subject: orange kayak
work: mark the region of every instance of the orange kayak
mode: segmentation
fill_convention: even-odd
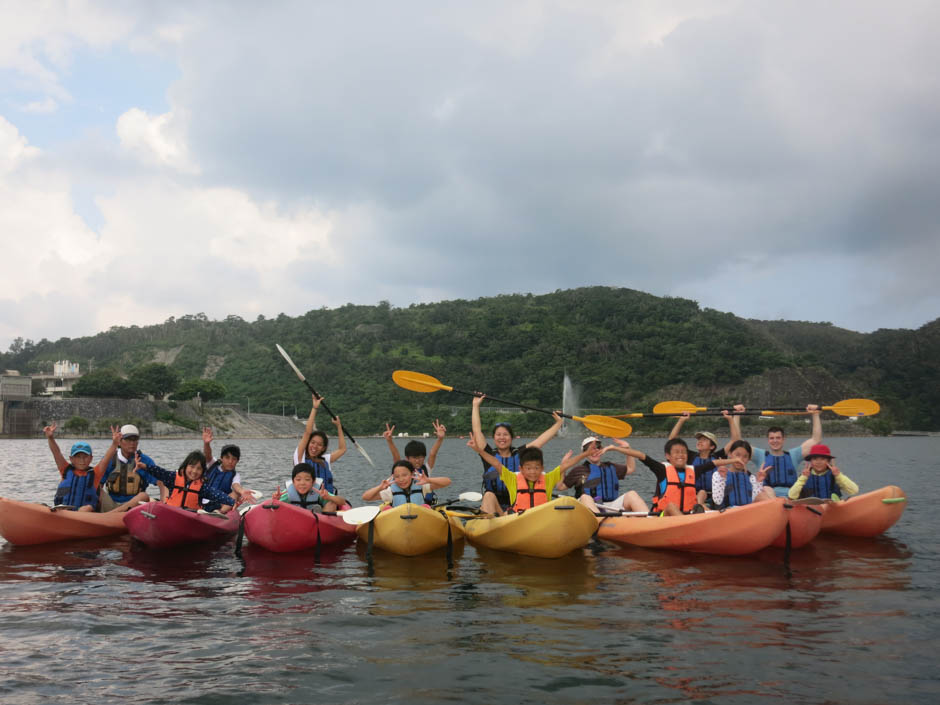
[[[857,495],[838,502],[829,502],[822,523],[822,532],[861,537],[871,537],[881,534],[897,522],[906,507],[906,495],[898,486],[887,486],[874,491]]]
[[[787,523],[771,545],[776,547],[785,548],[787,544],[787,531],[790,535],[790,549],[799,548],[809,543],[818,535],[822,528],[824,515],[827,509],[827,504],[816,501],[798,500],[791,500],[779,497],[778,501],[785,507],[787,515]]]
[[[19,501],[0,497],[0,534],[12,545],[33,545],[73,539],[91,538],[122,534],[127,532],[121,513],[103,513],[62,510],[54,511],[46,505]]]
[[[597,534],[599,538],[637,546],[724,555],[744,555],[758,551],[770,545],[785,527],[788,518],[782,502],[766,501],[728,509],[722,512],[715,511],[674,517],[642,516],[601,517]]]

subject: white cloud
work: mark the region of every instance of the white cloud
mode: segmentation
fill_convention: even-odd
[[[145,164],[170,167],[179,171],[193,174],[199,171],[198,166],[192,162],[186,142],[180,118],[173,113],[152,116],[137,108],[132,108],[120,116],[117,122],[116,131],[122,148]]]

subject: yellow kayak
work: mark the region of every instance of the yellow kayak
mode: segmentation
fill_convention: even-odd
[[[446,516],[441,512],[430,509],[422,505],[407,504],[382,511],[370,522],[359,525],[356,530],[359,538],[364,541],[368,541],[370,524],[372,526],[374,546],[399,555],[410,556],[420,555],[447,546],[449,529],[452,542],[464,536],[463,527],[457,518]]]
[[[475,546],[544,558],[557,558],[586,545],[597,529],[598,523],[594,514],[582,504],[572,497],[562,496],[546,504],[527,510],[521,514],[510,514],[502,517],[471,519],[466,522],[465,529],[468,540]]]

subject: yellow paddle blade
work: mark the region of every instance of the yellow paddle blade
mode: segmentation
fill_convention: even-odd
[[[861,398],[863,399],[847,399],[830,406],[821,407],[825,410],[830,410],[837,414],[844,416],[870,416],[879,413],[880,409],[880,405],[873,400]]]
[[[680,414],[686,411],[693,413],[701,411],[706,411],[707,407],[699,407],[688,402],[680,401],[665,401],[657,404],[653,409],[654,413],[661,414]]]
[[[616,438],[621,438],[629,436],[632,432],[632,427],[627,422],[608,416],[594,415],[590,415],[585,417],[572,416],[573,419],[580,422],[587,428],[601,435]]]
[[[452,387],[443,384],[435,378],[425,374],[417,372],[402,370],[397,370],[393,372],[393,380],[398,386],[412,391],[424,393],[433,392],[441,390],[448,391],[452,391]]]

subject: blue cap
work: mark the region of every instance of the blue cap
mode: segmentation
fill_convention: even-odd
[[[92,457],[92,451],[90,445],[86,442],[76,442],[72,447],[70,452],[70,456],[76,455],[80,453],[84,453]]]

